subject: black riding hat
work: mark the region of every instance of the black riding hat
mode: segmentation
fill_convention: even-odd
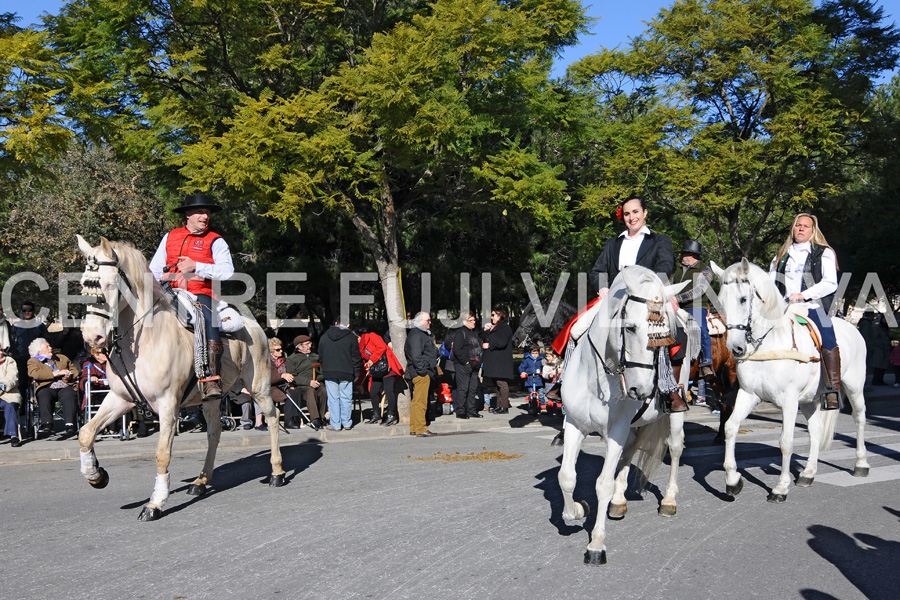
[[[197,194],[192,194],[185,197],[182,206],[172,209],[176,212],[183,213],[190,209],[205,208],[212,212],[217,212],[223,209],[221,206],[215,203],[210,195],[199,193]]]
[[[686,240],[679,254],[694,254],[699,256],[703,256],[702,245],[698,241],[694,240]]]

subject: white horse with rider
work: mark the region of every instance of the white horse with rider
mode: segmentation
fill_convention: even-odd
[[[794,445],[794,429],[799,409],[807,420],[810,448],[806,463],[796,482],[798,486],[811,486],[816,475],[819,452],[828,448],[833,438],[838,410],[823,410],[826,382],[822,372],[818,349],[808,329],[797,320],[806,309],[786,302],[768,273],[745,259],[724,270],[713,264],[713,270],[722,282],[719,298],[726,317],[728,333],[727,346],[734,356],[740,388],[733,413],[725,425],[725,452],[726,493],[735,497],[744,487],[735,459],[735,444],[740,425],[761,400],[771,401],[782,410],[782,431],[780,445],[782,456],[781,474],[778,482],[767,497],[770,502],[786,501],[791,481],[790,463]],[[857,430],[854,476],[865,477],[869,474],[864,437],[866,407],[863,392],[866,374],[864,340],[854,326],[842,319],[833,319],[834,333],[844,358],[841,362],[841,388],[851,406]]]
[[[178,414],[180,407],[200,403],[194,359],[194,335],[182,325],[170,300],[150,273],[146,259],[130,244],[103,239],[95,248],[78,235],[78,245],[87,260],[87,267],[82,277],[82,294],[95,298],[87,307],[82,327],[83,338],[93,347],[107,349],[109,353],[109,392],[95,415],[79,432],[78,438],[81,449],[81,472],[94,488],[104,488],[109,481],[108,474],[99,464],[94,451],[96,435],[138,404],[159,414],[160,432],[156,455],[157,475],[153,492],[138,518],[143,521],[157,520],[169,495],[169,467]],[[254,320],[242,317],[243,325],[226,340],[222,363],[223,389],[229,389],[240,377],[248,386],[254,399],[263,410],[271,437],[271,486],[278,487],[286,483],[278,441],[278,411],[271,397],[270,369],[268,345],[264,332]],[[207,425],[208,450],[202,472],[188,488],[188,495],[202,495],[212,480],[216,451],[221,432],[220,399],[203,401],[202,406]]]
[[[584,558],[585,565],[606,564],[606,510],[612,518],[621,518],[627,510],[625,495],[632,458],[640,450],[637,464],[644,484],[662,462],[667,446],[671,455],[670,477],[659,510],[659,515],[670,516],[676,513],[677,471],[683,448],[684,412],[669,413],[660,397],[678,387],[667,353],[675,320],[675,310],[668,301],[688,283],[667,287],[650,269],[634,266],[623,270],[615,279],[606,298],[599,303],[587,329],[567,358],[561,393],[567,414],[563,457],[558,478],[564,501],[562,516],[568,522],[584,519],[590,512],[587,502],[573,499],[576,482],[575,464],[583,441],[592,432],[599,432],[606,440],[605,460],[597,484],[598,514]]]

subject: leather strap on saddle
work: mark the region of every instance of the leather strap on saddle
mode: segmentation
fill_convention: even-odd
[[[819,333],[810,320],[797,314],[793,315],[796,322],[805,327],[815,345],[820,357],[822,353],[822,341]],[[810,357],[810,362],[819,362],[820,359],[814,357]],[[795,350],[797,349],[795,339],[793,345]],[[792,335],[794,335],[794,331],[791,327]]]

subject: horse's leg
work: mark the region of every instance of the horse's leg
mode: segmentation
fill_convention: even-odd
[[[278,443],[279,423],[279,412],[270,394],[264,394],[256,397],[265,417],[271,440],[271,459],[272,473],[268,484],[273,487],[280,487],[284,485],[285,481],[285,473],[282,467],[282,457]]]
[[[203,469],[201,474],[188,486],[187,495],[203,495],[208,490],[206,486],[211,484],[217,450],[221,435],[221,424],[220,413],[221,399],[202,401],[202,409],[207,425],[207,435],[208,447]]]
[[[857,432],[856,437],[856,462],[854,467],[853,476],[858,477],[868,477],[870,467],[867,461],[867,452],[865,444],[865,437],[864,433],[866,416],[866,407],[863,392],[863,382],[858,385],[854,382],[846,379],[842,384],[842,388],[846,395],[846,399],[850,402],[852,409],[852,416],[856,425]]]
[[[739,389],[735,401],[735,406],[731,415],[725,425],[725,457],[724,461],[726,492],[729,496],[736,496],[741,492],[743,484],[742,478],[737,471],[735,456],[736,437],[741,423],[750,413],[759,400],[742,389]]]
[[[94,444],[98,433],[128,411],[134,405],[110,391],[102,402],[97,412],[91,420],[79,430],[78,437],[80,452],[81,472],[92,486],[98,489],[105,488],[109,480],[107,472],[100,467],[94,451]]]
[[[818,457],[824,432],[823,422],[825,415],[823,411],[818,408],[818,398],[810,402],[805,402],[800,405],[800,409],[807,421],[810,444],[806,465],[797,478],[796,485],[800,487],[808,487],[813,483],[817,470]]]
[[[667,441],[667,445],[669,449],[671,466],[668,484],[658,512],[659,516],[675,516],[677,508],[675,499],[678,493],[677,476],[680,460],[684,447],[684,412],[679,413],[670,413],[669,434]]]
[[[614,492],[607,513],[608,517],[612,519],[619,519],[623,518],[627,512],[627,501],[625,497],[628,483],[628,478],[633,457],[637,449],[635,430],[634,428],[629,428],[629,437],[618,466]]]
[[[160,430],[156,453],[157,473],[154,489],[149,500],[138,517],[140,521],[153,521],[159,518],[169,495],[169,474],[168,469],[170,463],[178,410],[178,401],[174,396],[170,395],[158,400]]]
[[[782,402],[782,432],[780,440],[780,447],[782,455],[782,465],[778,484],[774,487],[767,497],[767,501],[778,503],[785,501],[791,481],[790,462],[793,450],[793,438],[798,409],[798,403],[796,398]],[[818,419],[814,419],[815,424],[810,424],[810,431],[811,435],[817,432],[818,438],[821,439],[821,414]],[[810,463],[818,454],[818,442],[810,449]]]
[[[567,419],[564,429],[565,433],[562,462],[558,476],[558,480],[563,497],[563,507],[562,518],[567,521],[577,521],[583,519],[591,512],[586,502],[582,500],[576,503],[573,498],[574,491],[576,484],[576,475],[575,464],[585,435]]]
[[[603,517],[606,513],[615,488],[615,482],[616,470],[623,451],[623,445],[627,437],[629,424],[619,425],[608,432],[607,443],[607,451],[603,467],[596,483],[596,490],[598,501],[598,512],[591,538],[584,555],[584,563],[588,565],[604,565],[607,561],[605,539],[605,533],[606,521]]]

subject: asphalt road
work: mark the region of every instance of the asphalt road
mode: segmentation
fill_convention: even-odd
[[[792,488],[785,504],[768,504],[765,496],[777,480],[779,415],[766,406],[746,422],[737,445],[738,463],[746,481],[743,493],[733,502],[724,496],[723,448],[711,444],[717,417],[700,408],[690,411],[677,517],[666,519],[656,513],[668,466],[658,471],[646,496],[630,493],[627,518],[608,523],[609,565],[594,568],[581,564],[589,530],[561,522],[561,496],[557,482],[561,449],[548,447],[555,430],[526,419],[516,425],[450,433],[426,440],[398,434],[384,439],[350,435],[323,440],[293,436],[282,446],[289,484],[275,490],[261,482],[270,469],[265,447],[231,447],[221,450],[212,491],[200,499],[183,493],[199,471],[204,456],[179,435],[171,471],[173,493],[160,521],[145,524],[136,520],[154,485],[155,463],[148,453],[105,459],[118,442],[98,444],[98,457],[112,478],[106,490],[94,490],[82,479],[75,460],[0,465],[0,516],[4,522],[0,562],[0,598],[132,599],[379,598],[518,598],[717,599],[725,598],[892,599],[900,596],[900,400],[870,402],[868,427],[871,473],[868,479],[852,479],[854,429],[849,415],[840,415],[834,446],[822,455],[817,481],[811,488]],[[594,480],[602,464],[602,440],[590,437],[578,462],[578,496],[595,505]],[[805,457],[807,435],[798,425],[794,473],[798,473]]]

